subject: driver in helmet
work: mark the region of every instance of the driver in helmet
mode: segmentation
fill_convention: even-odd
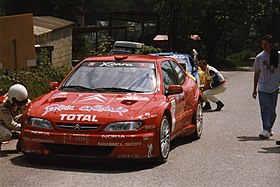
[[[23,109],[30,101],[28,98],[28,94],[27,90],[23,85],[19,84],[14,84],[16,85],[11,86],[9,90],[5,95],[0,97],[0,150],[1,152],[1,148],[2,142],[12,139],[12,131],[17,131],[21,129],[21,125],[19,122],[21,118],[21,113]],[[17,144],[17,148],[19,148],[18,146]]]

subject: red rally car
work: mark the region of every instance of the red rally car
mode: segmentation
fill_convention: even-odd
[[[186,136],[196,139],[200,138],[202,132],[203,118],[200,90],[194,80],[186,74],[180,65],[172,58],[159,56],[137,55],[107,55],[88,58],[79,63],[66,77],[60,84],[52,81],[49,85],[50,92],[36,99],[28,105],[23,115],[23,126],[20,139],[23,152],[27,155],[56,155],[101,158],[134,159],[154,158],[161,163],[166,162],[170,151],[170,141],[179,136]]]

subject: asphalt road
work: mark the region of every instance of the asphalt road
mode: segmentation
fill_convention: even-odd
[[[219,96],[224,101],[225,106],[221,112],[210,112],[204,113],[204,127],[202,136],[200,140],[192,142],[185,139],[178,139],[172,142],[172,148],[167,163],[160,165],[154,165],[148,162],[109,162],[78,159],[73,159],[53,158],[46,160],[29,160],[20,153],[16,153],[13,151],[15,147],[15,139],[1,147],[8,156],[0,157],[0,187],[21,186],[35,187],[54,186],[61,187],[65,186],[69,187],[74,186],[130,186],[136,187],[163,186],[181,187],[190,186],[234,186],[238,187],[245,186],[261,186],[280,187],[280,146],[275,145],[275,140],[280,138],[280,116],[275,123],[274,134],[269,140],[261,140],[257,137],[261,129],[261,123],[258,101],[251,98],[253,76],[253,72],[243,71],[231,71],[227,72],[223,72],[227,81],[227,91]],[[279,97],[277,109],[279,115],[280,105]]]

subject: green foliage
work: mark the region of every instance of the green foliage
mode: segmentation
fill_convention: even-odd
[[[136,54],[148,54],[161,52],[163,51],[159,48],[156,48],[152,46],[150,46],[144,45],[142,49],[136,50]]]
[[[86,34],[73,37],[73,59],[77,59],[81,60],[85,58],[90,56],[94,56],[108,54],[111,49],[112,49],[114,42],[114,40],[106,33],[100,37],[98,44],[98,48],[97,49],[95,48],[96,44],[95,36],[91,35],[86,35]]]
[[[23,85],[27,88],[29,95],[29,99],[34,99],[48,92],[48,83],[54,81],[61,82],[66,75],[71,69],[73,67],[67,66],[68,67],[54,68],[52,67],[48,58],[42,58],[42,60],[40,64],[35,68],[24,69],[6,70],[1,70],[0,73],[0,83],[1,81],[0,93],[1,95],[5,94],[8,90],[11,85],[18,83]]]
[[[255,52],[250,50],[246,50],[236,53],[233,54],[229,56],[228,57],[229,60],[242,61],[248,60],[251,56],[252,57],[256,56]]]
[[[113,47],[114,41],[110,36],[107,35],[109,34],[105,34],[99,41],[99,43],[97,51],[93,50],[90,51],[90,56],[95,55],[103,55],[108,54]]]
[[[227,57],[227,61],[232,63],[239,67],[246,66],[252,66],[253,62],[254,61],[249,59],[252,57],[255,57],[256,56],[255,51],[247,50],[243,50],[243,51],[236,53],[233,54]]]

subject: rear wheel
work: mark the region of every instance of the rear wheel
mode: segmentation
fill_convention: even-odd
[[[160,129],[159,139],[160,149],[159,163],[163,163],[166,162],[169,154],[170,148],[170,129],[169,122],[167,116],[164,116],[162,119]]]
[[[198,103],[196,112],[193,119],[193,123],[196,125],[196,129],[191,136],[192,139],[195,140],[199,139],[201,137],[203,126],[203,116],[202,103],[200,100]]]

